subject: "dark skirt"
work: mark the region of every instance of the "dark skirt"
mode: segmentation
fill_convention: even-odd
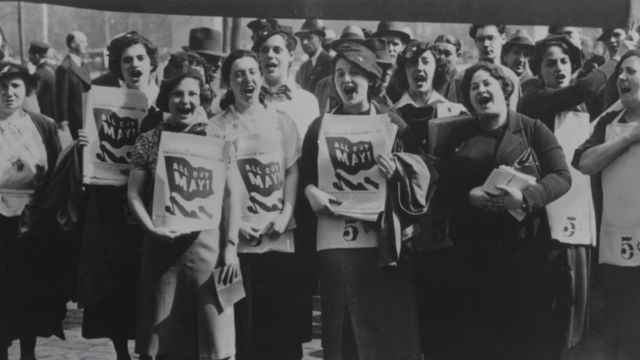
[[[87,202],[85,214],[84,228],[81,245],[80,262],[78,274],[79,304],[84,308],[82,330],[82,336],[86,338],[119,338],[134,339],[136,332],[137,304],[142,242],[143,234],[138,224],[127,224],[126,192],[124,188],[104,186],[87,188],[86,195]]]
[[[312,320],[312,295],[309,289],[310,269],[299,254],[270,252],[263,254],[240,254],[240,260],[247,297],[236,304],[237,360],[255,359],[274,360],[296,360],[302,358],[302,343],[308,341]]]
[[[637,337],[640,332],[640,289],[640,267],[625,267],[609,265],[603,265],[604,301],[604,313],[605,355],[603,359],[608,360],[626,360],[637,359],[640,355],[640,342]]]
[[[413,266],[409,263],[401,261],[399,267],[379,268],[378,263],[378,249],[345,249],[325,250],[318,253],[320,288],[322,308],[322,339],[325,360],[382,360],[395,359],[412,360],[421,358],[418,330],[415,286],[413,278]]]
[[[24,337],[38,336],[47,337],[54,335],[64,339],[64,334],[62,330],[62,322],[66,314],[66,304],[68,297],[68,286],[64,258],[66,249],[54,237],[48,238],[39,238],[17,239],[16,235],[18,230],[18,218],[7,218],[0,215],[0,345],[6,346],[10,344],[12,340]]]

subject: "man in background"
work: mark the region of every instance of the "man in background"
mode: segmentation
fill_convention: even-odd
[[[29,60],[35,67],[34,75],[38,80],[38,86],[36,90],[36,94],[40,109],[40,113],[55,119],[57,118],[56,105],[56,76],[54,68],[49,64],[48,57],[49,45],[41,42],[34,41],[30,43],[29,51]]]

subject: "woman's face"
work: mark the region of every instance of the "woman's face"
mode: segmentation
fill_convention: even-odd
[[[258,64],[254,58],[250,57],[244,57],[236,60],[233,63],[230,70],[230,87],[234,95],[236,106],[241,105],[250,105],[259,101],[259,96],[262,84],[262,78]]]
[[[151,61],[143,44],[134,44],[123,51],[120,60],[121,70],[126,86],[131,89],[139,89],[148,85],[150,80],[151,68]]]
[[[265,79],[275,81],[285,79],[288,73],[290,65],[293,60],[293,53],[288,50],[286,46],[286,40],[281,35],[274,35],[265,41],[261,46],[259,50],[259,58],[261,66]]]
[[[339,58],[336,63],[334,74],[334,82],[338,93],[344,105],[348,106],[352,106],[368,102],[368,90],[370,83],[364,71],[358,66],[343,58]]]
[[[431,51],[424,51],[417,60],[417,62],[412,61],[407,64],[405,70],[406,75],[410,89],[417,92],[426,92],[431,91],[432,87],[433,79],[436,67],[436,61]]]
[[[626,59],[625,59],[621,66],[617,84],[622,104],[628,108],[640,107],[640,57],[632,56]]]
[[[0,82],[0,108],[6,112],[10,112],[12,113],[22,108],[26,95],[26,86],[24,81],[20,78],[10,78]]]
[[[544,51],[540,67],[540,75],[544,83],[547,88],[556,89],[565,87],[569,85],[571,80],[571,62],[567,53],[559,46],[550,46]]]
[[[171,92],[169,96],[169,111],[172,117],[183,120],[189,118],[197,109],[200,105],[200,84],[198,80],[189,77],[183,79]]]
[[[499,81],[493,77],[485,70],[478,70],[472,77],[470,84],[470,100],[476,114],[480,116],[485,115],[499,115],[504,112],[506,112],[507,106],[504,93]]]

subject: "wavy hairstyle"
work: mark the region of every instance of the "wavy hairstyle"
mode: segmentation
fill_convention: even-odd
[[[463,105],[468,109],[473,111],[473,107],[471,103],[470,94],[470,90],[471,80],[474,74],[481,70],[487,71],[486,72],[500,83],[507,105],[509,105],[509,99],[514,90],[514,86],[512,82],[499,65],[497,65],[487,62],[479,62],[466,70],[461,85],[463,96]]]

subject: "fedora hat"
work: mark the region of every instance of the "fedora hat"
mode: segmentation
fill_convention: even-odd
[[[387,21],[382,21],[378,24],[377,31],[372,35],[375,37],[382,37],[385,35],[392,35],[397,36],[406,44],[411,40],[412,36],[408,31],[409,29],[406,27],[402,27],[399,23],[395,22]]]
[[[296,36],[300,36],[305,34],[308,33],[314,33],[319,34],[323,39],[326,35],[323,25],[322,27],[317,19],[308,18],[304,22],[301,28],[298,32],[295,33]]]
[[[365,38],[363,30],[359,26],[355,25],[347,25],[342,31],[340,38],[332,43],[331,48],[334,50],[342,44],[348,41],[355,42],[362,42]]]
[[[206,27],[200,27],[196,28],[191,28],[189,35],[189,42],[187,47],[183,47],[185,50],[190,49],[195,51],[201,55],[206,55],[224,57],[228,55],[223,51],[222,40],[222,36],[219,31]]]
[[[508,53],[512,47],[517,46],[525,48],[533,51],[535,45],[532,39],[526,31],[522,29],[518,29],[515,33],[512,34],[503,47],[503,54]]]

